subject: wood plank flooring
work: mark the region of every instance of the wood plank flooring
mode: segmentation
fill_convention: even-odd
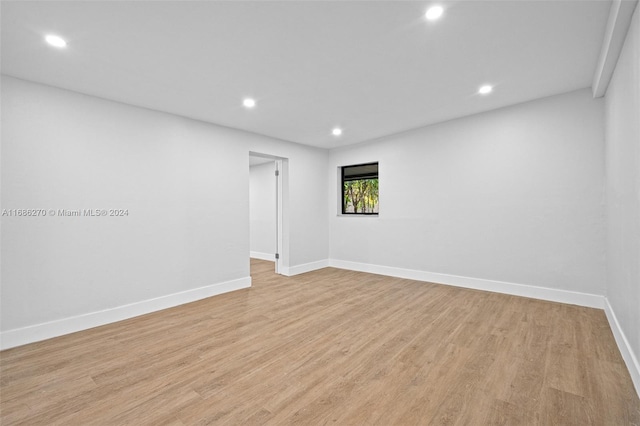
[[[640,403],[602,311],[594,309],[329,268],[289,278],[275,275],[272,262],[251,260],[253,287],[129,320],[0,352],[0,424],[5,425],[172,425],[235,424],[442,425],[640,425]]]

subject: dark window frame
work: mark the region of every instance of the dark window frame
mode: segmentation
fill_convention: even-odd
[[[356,164],[340,167],[341,182],[340,188],[341,196],[340,204],[341,202],[341,209],[342,215],[371,216],[378,216],[379,212],[346,212],[345,195],[345,182],[366,179],[379,179],[379,162],[372,162],[368,163]],[[373,166],[374,164],[378,170],[374,173],[364,173],[356,175],[352,175],[345,179],[345,171],[350,168],[366,166]]]

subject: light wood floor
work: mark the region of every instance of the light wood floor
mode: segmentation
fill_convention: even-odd
[[[640,424],[640,404],[602,311],[523,298],[327,268],[291,278],[275,276],[272,262],[252,261],[253,287],[148,315],[0,353],[1,425],[146,425],[238,424],[475,425],[627,425]]]

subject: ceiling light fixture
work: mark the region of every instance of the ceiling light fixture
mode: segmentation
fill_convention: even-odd
[[[46,42],[51,45],[58,48],[62,48],[66,47],[67,44],[65,40],[58,36],[54,35],[47,35],[45,38]]]
[[[484,95],[488,94],[492,92],[493,88],[491,85],[484,85],[479,88],[478,93]]]
[[[340,136],[342,133],[342,129],[336,127],[332,130],[332,134],[335,136]]]
[[[253,99],[251,98],[247,98],[243,100],[243,105],[247,108],[251,108],[255,107],[256,103],[257,102]]]
[[[444,10],[442,6],[431,6],[427,11],[425,15],[427,20],[434,21],[438,19],[442,16]]]

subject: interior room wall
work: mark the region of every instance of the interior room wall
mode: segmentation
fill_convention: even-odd
[[[332,265],[408,275],[405,271],[427,271],[439,282],[462,280],[466,278],[539,287],[601,296],[605,294],[604,176],[603,153],[604,148],[603,99],[592,99],[589,89],[584,89],[406,132],[361,145],[332,150],[330,157],[330,256]],[[339,216],[339,166],[379,161],[380,213],[378,217]],[[371,265],[396,268],[390,269],[370,268]]]
[[[276,192],[274,170],[275,172],[275,162],[272,162],[250,166],[250,243],[251,257],[273,261],[276,251]]]
[[[57,335],[249,285],[249,151],[266,152],[289,159],[290,232],[287,238],[292,251],[290,266],[328,259],[327,203],[312,202],[319,197],[325,201],[328,152],[258,135],[136,107],[8,77],[2,75],[2,197],[2,209],[84,210],[127,209],[128,216],[108,217],[2,217],[1,256],[1,344],[6,347]]]
[[[605,154],[606,185],[607,269],[607,298],[615,317],[613,326],[619,345],[634,379],[635,387],[640,393],[640,364],[638,360],[640,356],[640,8],[636,7],[632,22],[627,34],[624,46],[605,96],[606,149]]]

